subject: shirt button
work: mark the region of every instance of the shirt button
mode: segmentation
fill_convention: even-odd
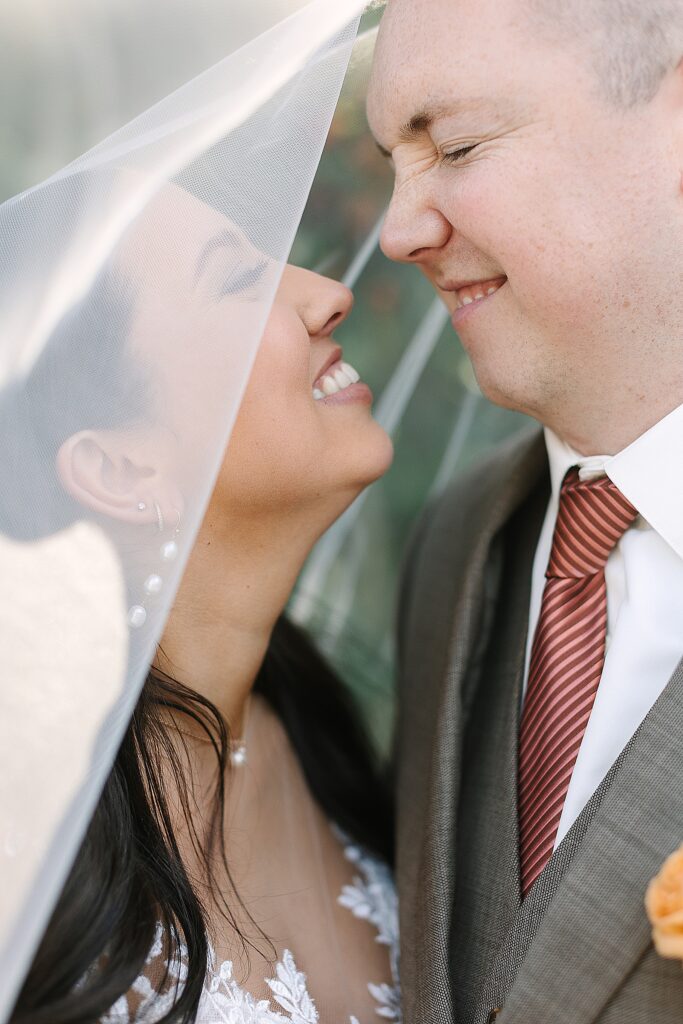
[[[487,1024],[494,1024],[496,1019],[502,1011],[502,1007],[498,1008],[492,1008],[487,1019]]]

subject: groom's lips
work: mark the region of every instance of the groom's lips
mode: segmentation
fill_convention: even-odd
[[[496,294],[507,281],[507,277],[503,275],[489,278],[463,281],[449,281],[437,284],[440,290],[454,294],[456,301],[456,305],[451,317],[454,326],[459,325],[462,321]]]

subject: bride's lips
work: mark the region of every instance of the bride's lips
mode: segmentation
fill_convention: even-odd
[[[322,365],[317,371],[312,385],[315,388],[318,383],[325,375],[331,367],[342,359],[343,351],[340,345],[335,344]]]
[[[360,376],[355,368],[341,359],[342,351],[340,347],[336,347],[334,351],[322,367],[313,383],[313,399],[323,404],[346,404],[350,402],[360,402],[364,404],[371,404],[373,397],[370,388],[360,380]]]

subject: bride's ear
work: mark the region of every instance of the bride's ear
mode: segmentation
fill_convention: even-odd
[[[57,473],[64,489],[83,506],[117,520],[138,524],[157,523],[159,510],[166,522],[174,522],[174,513],[181,513],[179,494],[141,443],[132,445],[121,435],[104,431],[82,431],[69,437],[61,446],[57,455]]]

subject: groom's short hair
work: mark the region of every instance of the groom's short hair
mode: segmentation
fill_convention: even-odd
[[[558,44],[577,43],[582,51],[589,51],[591,63],[608,98],[618,106],[635,106],[653,98],[664,76],[677,66],[683,56],[683,0],[523,0],[529,10],[533,26]]]

